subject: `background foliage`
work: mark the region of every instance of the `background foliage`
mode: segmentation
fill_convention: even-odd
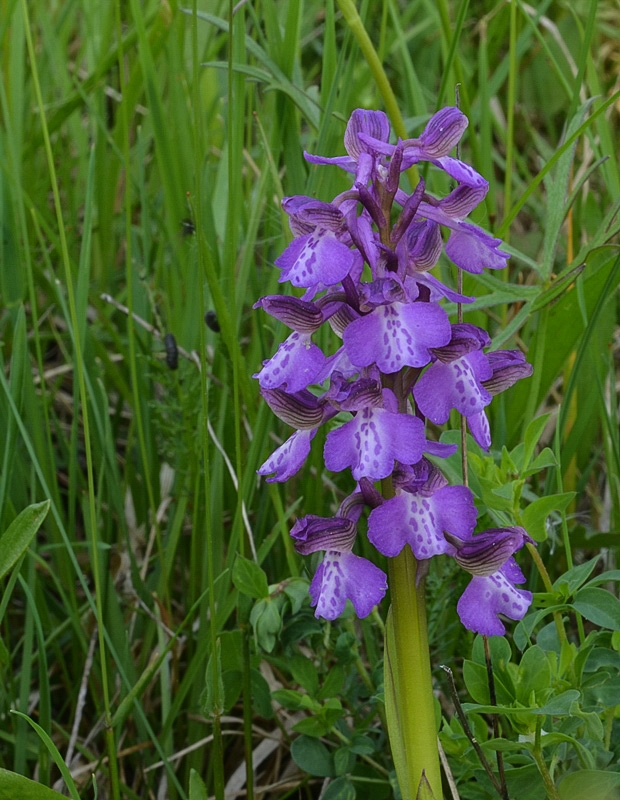
[[[334,0],[224,2],[201,0],[193,10],[171,2],[7,1],[0,4],[0,340],[0,430],[0,575],[4,575],[0,614],[0,797],[42,797],[12,772],[60,789],[59,752],[73,797],[202,798],[209,792],[268,796],[387,797],[396,789],[382,716],[382,632],[386,606],[361,623],[348,616],[332,626],[315,619],[305,596],[313,559],[302,562],[288,543],[288,530],[297,513],[331,514],[351,479],[324,473],[319,432],[306,468],[284,487],[257,482],[255,470],[287,432],[261,401],[252,375],[285,333],[251,304],[278,287],[273,263],[290,236],[279,200],[296,192],[328,199],[348,184],[338,170],[308,167],[302,153],[341,154],[345,122],[354,107],[383,108],[373,76]],[[488,457],[471,444],[470,468],[483,526],[516,519],[534,535],[550,581],[523,558],[538,605],[509,640],[492,640],[498,695],[491,704],[482,645],[459,626],[454,607],[463,579],[440,566],[429,575],[433,661],[443,719],[442,741],[462,798],[496,797],[456,713],[444,664],[448,665],[478,741],[487,743],[495,703],[502,707],[500,738],[486,750],[504,750],[511,797],[550,797],[545,770],[563,799],[617,797],[620,745],[616,715],[619,674],[616,549],[620,520],[618,413],[618,94],[618,7],[609,0],[523,2],[363,0],[358,7],[412,133],[440,105],[454,103],[455,86],[470,124],[461,155],[492,183],[485,206],[473,219],[504,238],[513,257],[505,276],[465,276],[465,291],[479,298],[465,318],[489,330],[495,343],[524,348],[535,375],[493,402],[494,452]],[[49,499],[50,509],[39,506],[11,530],[21,510]],[[446,192],[440,174],[428,173],[431,191]],[[256,774],[248,786],[242,763],[252,757]],[[446,262],[441,277],[455,281]]]

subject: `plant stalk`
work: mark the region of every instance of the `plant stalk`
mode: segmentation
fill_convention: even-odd
[[[417,562],[408,544],[398,556],[388,560],[389,581],[392,600],[389,631],[386,643],[386,671],[390,670],[394,688],[394,701],[395,719],[388,715],[389,732],[393,750],[400,745],[403,763],[397,771],[404,800],[415,800],[421,781],[424,775],[436,800],[442,797],[440,765],[437,743],[437,730],[429,651],[426,612],[423,580],[416,586]],[[396,736],[400,741],[394,743]]]

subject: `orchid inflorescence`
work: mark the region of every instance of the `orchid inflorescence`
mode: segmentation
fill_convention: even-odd
[[[484,351],[492,344],[488,333],[471,323],[451,323],[440,300],[466,304],[474,300],[451,289],[430,274],[445,246],[441,228],[449,230],[444,252],[457,267],[471,273],[504,267],[508,258],[499,241],[465,218],[485,197],[489,183],[471,167],[450,155],[469,121],[457,108],[447,107],[434,114],[419,137],[390,144],[389,121],[383,112],[358,109],[350,117],[344,139],[347,156],[328,158],[304,154],[313,164],[335,164],[353,175],[353,186],[328,203],[304,196],[286,197],[283,204],[295,237],[275,263],[281,269],[280,282],[289,281],[303,296],[265,296],[256,304],[293,331],[257,375],[263,397],[277,416],[296,430],[257,470],[270,481],[286,481],[303,466],[318,428],[344,412],[351,418],[328,431],[324,449],[325,468],[335,472],[350,468],[357,487],[342,503],[335,517],[303,516],[290,532],[298,552],[305,555],[320,551],[325,553],[309,588],[316,615],[331,620],[341,614],[348,598],[361,618],[369,614],[387,592],[386,574],[370,561],[353,553],[358,521],[368,506],[368,539],[383,556],[394,557],[408,544],[419,563],[444,553],[474,576],[456,607],[465,627],[488,636],[505,633],[499,614],[522,620],[531,602],[531,593],[515,587],[525,579],[513,556],[530,538],[522,527],[496,528],[474,535],[477,514],[472,493],[467,486],[451,486],[429,455],[439,459],[453,454],[458,446],[427,440],[424,421],[445,424],[453,408],[466,418],[469,431],[481,448],[488,450],[492,441],[485,409],[493,397],[533,371],[520,351]],[[401,172],[420,162],[429,162],[450,175],[457,185],[443,200],[428,194],[421,178],[411,195],[399,188]],[[327,322],[343,343],[329,356],[311,341],[313,334]]]

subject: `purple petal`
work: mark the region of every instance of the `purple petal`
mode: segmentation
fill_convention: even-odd
[[[324,404],[319,401],[312,393],[304,389],[294,394],[289,394],[280,389],[261,389],[261,393],[271,409],[280,419],[293,427],[300,429],[310,429],[318,427],[323,421],[325,416]]]
[[[498,614],[502,614],[513,620],[521,620],[525,615],[532,601],[532,592],[516,588],[502,570],[487,577],[474,577],[458,602],[457,611],[464,626],[472,631],[487,636],[505,634],[505,627]]]
[[[298,195],[284,198],[282,202],[283,209],[290,217],[291,228],[296,236],[308,233],[318,227],[330,230],[334,232],[339,231],[343,226],[344,219],[342,211],[333,204],[320,201],[314,198]]]
[[[310,341],[310,335],[294,332],[282,343],[273,357],[265,362],[261,371],[252,376],[258,379],[261,387],[269,389],[284,388],[290,393],[294,393],[306,388],[315,382],[326,364],[326,357],[320,349]]]
[[[489,423],[485,411],[481,410],[479,413],[468,416],[467,421],[468,427],[473,438],[482,449],[488,451],[491,444],[491,436]]]
[[[396,460],[409,464],[419,461],[425,448],[424,426],[421,420],[410,415],[394,413],[380,408],[365,408],[357,413],[353,419],[340,427],[329,432],[326,438],[324,453],[325,466],[328,470],[336,472],[351,468],[353,476],[357,481],[364,476],[376,481],[391,475]]]
[[[409,287],[409,281],[428,287],[430,291],[430,302],[434,303],[444,298],[456,303],[464,303],[468,304],[474,302],[475,298],[466,296],[458,293],[442,283],[428,272],[417,272],[415,275],[406,279],[406,286]]]
[[[411,304],[395,303],[379,307],[369,314],[354,321],[345,329],[343,337],[344,345],[352,363],[360,367],[369,366],[374,362],[383,373],[396,373],[404,366],[420,367],[429,363],[431,356],[429,348],[441,346],[450,340],[450,324],[446,313],[439,305],[428,303],[416,302]]]
[[[356,109],[352,113],[347,125],[344,137],[345,149],[351,158],[358,162],[361,152],[373,152],[360,138],[358,134],[362,133],[380,141],[386,142],[389,140],[390,130],[389,120],[384,112],[361,109]]]
[[[484,190],[485,195],[488,190],[489,184],[480,174],[469,165],[457,159],[447,156],[428,160],[445,171],[449,175],[461,184],[464,184],[472,188]]]
[[[324,560],[319,566],[310,585],[311,604],[316,607],[315,615],[330,620],[337,618],[344,609],[347,599],[351,600],[358,617],[362,618],[370,614],[374,607],[380,603],[387,590],[387,581],[385,573],[369,561],[348,552],[326,551]]]
[[[411,224],[408,229],[406,238],[407,244],[407,260],[408,272],[424,272],[435,266],[443,249],[443,242],[439,226],[436,222],[429,220],[421,220]]]
[[[283,270],[278,282],[290,281],[296,287],[314,287],[322,284],[329,286],[340,282],[349,272],[353,266],[355,259],[353,252],[345,245],[337,240],[334,232],[321,228],[311,233],[293,240],[274,263]]]
[[[509,254],[499,250],[500,240],[491,236],[476,226],[468,223],[458,223],[458,227],[453,230],[446,245],[446,254],[460,268],[474,274],[482,273],[484,268],[495,269],[505,268]]]
[[[517,380],[531,376],[533,372],[533,367],[525,359],[525,357],[521,351],[492,351],[486,355],[493,372],[492,377],[484,382],[484,386],[493,396],[511,387]]]
[[[368,539],[384,556],[395,557],[408,543],[417,559],[428,559],[433,556],[452,551],[452,547],[442,534],[447,531],[460,538],[466,538],[472,535],[476,522],[477,514],[470,489],[462,486],[445,486],[430,496],[414,493],[404,492],[386,501],[370,513],[368,524]]]
[[[434,114],[429,121],[417,141],[418,146],[424,153],[423,159],[445,157],[454,148],[461,138],[464,131],[468,125],[468,119],[460,110],[454,107],[445,107]]]
[[[304,463],[310,452],[311,447],[310,443],[316,434],[316,430],[303,430],[297,431],[267,459],[257,471],[259,475],[265,476],[274,473],[271,477],[266,478],[266,482],[284,482],[297,473]]]
[[[525,541],[532,541],[526,532],[522,527],[511,527],[490,529],[474,536],[462,544],[457,544],[455,559],[460,566],[472,574],[479,577],[487,577],[502,568],[512,555],[524,545]],[[514,582],[522,582],[515,578],[510,576]]]
[[[290,328],[301,333],[312,333],[318,329],[325,319],[322,310],[314,304],[306,302],[296,297],[277,295],[271,295],[262,298],[254,304],[254,308],[263,308],[269,315],[282,322]]]
[[[338,166],[348,172],[352,173],[356,173],[356,161],[349,156],[341,156],[328,158],[310,154],[304,151],[304,157],[307,162],[320,165],[333,165]]]
[[[356,536],[356,525],[352,520],[339,517],[325,518],[314,515],[308,515],[296,521],[289,535],[294,539],[296,551],[304,556],[322,550],[330,550],[342,552],[351,550]]]
[[[480,381],[488,376],[488,366],[485,355],[479,351],[475,351],[446,364],[437,361],[429,367],[414,386],[413,393],[417,404],[422,413],[435,424],[442,424],[447,421],[451,409],[455,409],[461,414],[468,417],[478,413],[491,402],[491,395],[485,390]]]
[[[481,186],[476,188],[468,186],[464,184],[460,184],[446,197],[439,201],[439,208],[452,218],[458,220],[464,219],[486,196],[488,187]]]

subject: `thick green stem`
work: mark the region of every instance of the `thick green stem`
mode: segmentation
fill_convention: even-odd
[[[429,652],[423,579],[416,588],[417,562],[408,544],[397,557],[389,560],[389,579],[392,603],[390,613],[386,643],[386,695],[392,691],[391,701],[386,701],[389,733],[403,800],[414,800],[418,795],[418,788],[424,774],[434,797],[438,800],[442,797],[440,766],[437,742],[437,731]]]

